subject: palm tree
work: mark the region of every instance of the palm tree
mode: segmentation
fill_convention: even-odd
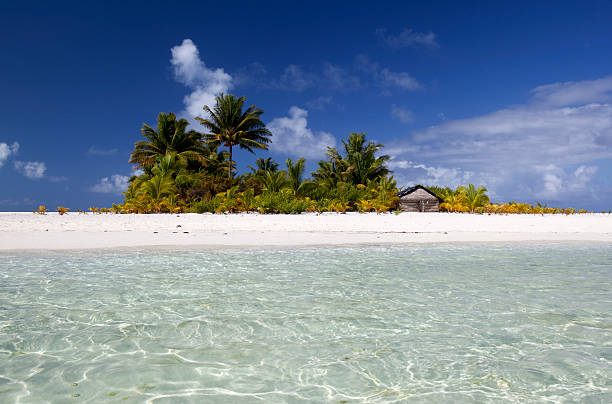
[[[135,143],[135,147],[130,157],[129,163],[133,163],[144,169],[149,169],[156,164],[158,158],[166,155],[170,153],[174,153],[181,159],[185,161],[193,160],[197,160],[202,162],[206,161],[205,156],[208,150],[201,144],[202,135],[195,131],[185,131],[188,125],[188,121],[184,119],[177,119],[174,113],[159,113],[157,120],[157,130],[143,123],[142,134],[147,140],[139,141]]]
[[[296,191],[302,183],[304,179],[302,179],[305,168],[305,159],[303,158],[298,159],[295,163],[289,158],[287,158],[286,162],[288,177],[289,175],[289,180],[294,191]]]
[[[469,183],[467,187],[460,187],[461,191],[465,203],[470,211],[470,212],[474,212],[478,207],[484,207],[490,201],[487,194],[487,190],[482,184],[476,188],[473,184]]]
[[[278,172],[265,171],[263,176],[260,179],[264,191],[274,192],[278,192],[289,184],[285,171],[276,171]]]
[[[180,172],[186,167],[186,163],[179,158],[176,153],[168,153],[168,154],[158,159],[157,165],[152,168],[151,171],[153,175],[158,176],[169,178],[176,174]]]
[[[370,141],[366,143],[365,133],[350,133],[347,141],[342,140],[344,148],[345,156],[343,156],[334,148],[328,148],[327,154],[329,161],[323,162],[319,162],[319,167],[313,175],[314,179],[325,181],[334,181],[338,178],[346,182],[356,185],[361,184],[365,185],[370,181],[377,181],[391,173],[384,164],[391,158],[386,155],[376,156],[376,154],[384,145]]]
[[[303,180],[303,174],[305,170],[305,159],[303,158],[298,159],[295,163],[289,158],[287,158],[286,162],[288,177],[289,184],[293,191],[295,196],[301,196],[307,193],[312,190],[315,185],[311,181],[307,180]]]
[[[376,152],[383,147],[383,144],[370,141],[366,144],[365,139],[366,133],[350,133],[347,141],[342,140],[343,145],[346,153],[346,159],[349,166],[345,173],[349,182],[355,184],[366,184],[368,180],[378,180],[383,177],[387,176],[390,172],[384,165],[391,157],[386,155],[376,156]]]
[[[335,188],[341,180],[341,175],[343,171],[341,167],[338,167],[338,163],[342,164],[343,160],[334,160],[333,158],[328,161],[322,160],[318,162],[318,167],[316,171],[312,173],[312,177],[317,183],[322,185],[328,188]]]
[[[157,201],[161,200],[164,196],[168,195],[173,189],[173,181],[169,178],[163,176],[157,175],[142,184],[142,191],[149,195],[153,200]]]
[[[440,191],[438,195],[442,198],[444,202],[440,206],[440,208],[447,211],[456,212],[463,212],[467,210],[465,199],[465,195],[463,192],[464,187],[459,187],[455,190],[451,189],[450,187],[446,186]]]
[[[229,152],[225,151],[219,151],[219,145],[207,145],[208,153],[206,156],[206,165],[205,169],[206,173],[215,176],[224,176],[230,166],[234,169],[235,167],[235,162],[230,162],[228,159]]]
[[[243,111],[243,105],[246,100],[245,97],[236,97],[230,94],[224,95],[223,93],[216,97],[216,104],[212,109],[208,106],[203,107],[204,111],[209,115],[210,119],[195,117],[209,131],[202,136],[209,145],[222,145],[229,148],[229,159],[228,176],[232,179],[232,167],[233,147],[238,146],[254,154],[254,149],[260,149],[267,150],[271,134],[259,117],[264,113],[261,109],[252,106]]]
[[[171,178],[167,178],[161,175],[155,175],[150,180],[143,182],[141,188],[142,196],[150,198],[152,207],[158,212],[161,211],[164,198],[173,194],[174,190],[174,183]]]
[[[255,162],[255,164],[257,168],[249,167],[253,172],[254,173],[265,171],[277,172],[278,168],[278,163],[277,163],[270,157],[269,157],[265,159],[263,158],[258,158]]]

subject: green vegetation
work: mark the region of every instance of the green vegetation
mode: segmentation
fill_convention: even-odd
[[[238,147],[248,151],[267,150],[271,134],[261,120],[262,110],[252,106],[243,110],[246,98],[220,94],[214,107],[203,106],[209,118],[196,118],[203,126],[205,133],[186,130],[188,123],[171,113],[159,113],[156,131],[144,123],[142,133],[146,140],[136,142],[130,161],[143,170],[141,175],[132,177],[123,204],[113,204],[112,211],[117,213],[204,212],[222,213],[228,212],[295,213],[307,211],[325,212],[368,211],[385,212],[394,208],[397,202],[396,184],[385,165],[390,157],[377,154],[384,145],[367,141],[365,133],[352,133],[342,142],[343,150],[329,148],[325,160],[318,162],[318,168],[312,175],[312,179],[305,178],[306,160],[302,158],[296,160],[286,159],[284,170],[270,157],[257,159],[249,174],[235,175],[234,148]],[[95,214],[101,211],[89,209]]]
[[[157,130],[143,123],[142,135],[148,140],[136,142],[134,150],[131,155],[129,162],[136,164],[141,168],[145,170],[149,170],[157,163],[158,159],[168,154],[175,154],[185,162],[190,160],[203,161],[208,151],[201,143],[202,138],[202,134],[194,131],[185,132],[189,122],[184,119],[177,120],[175,114],[171,113],[167,114],[161,112],[158,117]]]
[[[449,187],[442,187],[430,186],[428,188],[438,195],[443,201],[440,205],[440,211],[453,212],[485,213],[492,214],[563,214],[588,213],[588,210],[577,210],[573,208],[552,208],[538,202],[536,205],[515,202],[501,203],[491,203],[487,194],[487,189],[483,186],[475,187],[472,183],[467,186],[460,186],[454,190]]]
[[[221,144],[229,149],[228,177],[232,178],[233,163],[232,158],[234,145],[253,153],[255,149],[267,150],[271,134],[260,119],[264,111],[253,106],[243,112],[242,107],[247,98],[243,97],[237,98],[230,94],[226,95],[222,94],[216,98],[216,105],[211,109],[208,105],[203,108],[209,115],[210,119],[195,117],[209,132],[202,135],[208,146],[217,147]]]
[[[237,175],[233,152],[236,147],[253,153],[257,150],[267,150],[272,135],[261,119],[264,110],[251,106],[245,109],[246,98],[222,93],[216,98],[214,107],[203,106],[208,118],[194,118],[202,124],[203,133],[188,129],[188,120],[178,118],[172,113],[159,113],[156,128],[143,124],[142,134],[145,139],[136,143],[129,160],[143,171],[130,179],[123,204],[113,204],[111,209],[91,207],[90,211],[95,214],[112,212],[117,213],[208,212],[216,213],[235,212],[283,213],[318,212],[385,212],[397,208],[397,185],[386,164],[391,158],[381,153],[382,144],[368,141],[365,133],[350,133],[339,150],[329,147],[325,159],[318,162],[316,170],[307,179],[305,159],[286,159],[284,170],[270,157],[256,159],[249,172]],[[428,187],[442,199],[440,210],[449,212],[494,213],[575,213],[575,209],[553,209],[540,204],[535,206],[519,203],[491,204],[485,187],[469,184],[455,189],[433,186]],[[44,214],[45,210],[39,209],[38,213]]]

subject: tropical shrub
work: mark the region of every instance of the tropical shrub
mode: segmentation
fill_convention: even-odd
[[[487,205],[490,201],[487,193],[487,189],[481,185],[477,187],[470,183],[467,187],[460,187],[460,192],[464,203],[468,210],[473,213],[478,209],[482,208]]]
[[[370,212],[374,210],[374,204],[372,200],[370,199],[362,199],[355,203],[355,206],[357,210],[357,211],[363,213]]]
[[[218,208],[223,201],[221,196],[215,196],[213,198],[201,201],[194,202],[190,207],[189,211],[195,213],[199,213],[216,212]]]
[[[44,215],[47,213],[47,209],[46,206],[42,205],[40,205],[38,209],[33,211],[33,213],[37,214]]]
[[[302,199],[296,198],[290,189],[284,189],[278,192],[272,192],[268,191],[263,193],[255,198],[255,206],[260,213],[275,213],[292,214],[301,213],[306,211],[310,211],[314,209],[314,202],[307,197]]]
[[[57,208],[57,213],[58,211],[59,215],[63,215],[67,213],[70,209],[71,208],[66,208],[59,206]]]
[[[477,187],[472,184],[468,184],[467,186],[460,186],[454,190],[449,187],[439,188],[437,190],[437,195],[442,198],[443,202],[440,205],[440,210],[450,212],[466,212],[477,213],[482,211],[487,204],[489,204],[489,198],[487,194],[487,189],[482,185]]]

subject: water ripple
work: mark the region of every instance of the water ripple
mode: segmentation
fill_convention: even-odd
[[[41,403],[128,401],[153,403],[208,402],[212,403],[401,402],[612,402],[612,250],[609,245],[559,244],[426,245],[422,246],[231,250],[163,249],[46,253],[0,253],[0,402]]]

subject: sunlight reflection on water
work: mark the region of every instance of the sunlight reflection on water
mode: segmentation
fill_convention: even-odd
[[[0,402],[110,402],[122,399],[132,402],[255,402],[288,403],[311,402],[515,402],[556,400],[612,402],[612,288],[612,250],[608,244],[529,244],[462,244],[377,247],[226,250],[185,250],[157,249],[31,253],[0,253]]]

